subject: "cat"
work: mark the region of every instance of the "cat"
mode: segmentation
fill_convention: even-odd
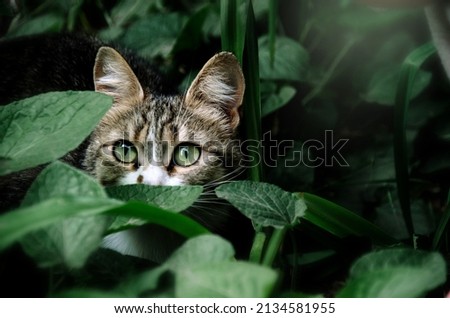
[[[245,81],[240,65],[233,54],[225,52],[218,53],[206,62],[185,93],[179,94],[164,81],[154,67],[148,62],[129,51],[85,35],[64,34],[32,36],[0,41],[0,105],[49,91],[92,90],[111,96],[114,100],[113,105],[89,137],[76,149],[62,159],[80,169],[84,170],[105,186],[133,184],[162,185],[204,185],[210,196],[213,187],[233,177],[241,170],[237,166],[241,157],[237,140],[237,134],[245,85]],[[158,260],[164,257],[166,252],[148,250],[146,242],[150,240],[158,240],[163,244],[166,240],[159,239],[168,232],[154,227],[121,232],[105,238],[103,246],[124,254]],[[1,178],[2,206],[10,208],[17,204],[40,169],[38,168]],[[185,213],[214,230],[232,222],[230,232],[236,232],[240,225],[224,209],[212,204]]]

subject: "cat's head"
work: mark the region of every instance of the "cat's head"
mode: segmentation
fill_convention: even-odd
[[[114,97],[114,104],[93,133],[87,150],[85,164],[86,168],[105,185],[133,184],[138,183],[158,185],[212,184],[221,182],[238,169],[237,164],[241,156],[239,145],[235,139],[239,118],[239,108],[242,103],[245,86],[244,78],[237,59],[230,53],[218,53],[207,62],[194,80],[185,94],[172,96],[161,95],[142,85],[128,64],[117,51],[108,47],[101,47],[98,52],[94,69],[95,90]]]

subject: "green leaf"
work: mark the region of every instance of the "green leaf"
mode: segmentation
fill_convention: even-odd
[[[158,224],[176,232],[188,238],[209,233],[205,228],[186,216],[165,211],[157,207],[138,202],[132,202],[125,204],[123,202],[111,199],[80,197],[76,198],[72,197],[61,197],[50,199],[31,206],[18,209],[0,216],[0,251],[6,248],[23,237],[27,234],[63,220],[74,216],[81,217],[103,214],[114,216],[132,217],[142,219],[149,223]]]
[[[306,193],[297,194],[303,198],[304,198],[307,208],[304,218],[319,227],[339,237],[343,237],[351,235],[370,237],[375,244],[386,245],[396,244],[398,242],[373,224],[356,214],[334,203],[314,195]]]
[[[33,232],[21,239],[21,243],[24,250],[29,255],[42,267],[48,267],[63,264],[68,268],[79,268],[83,266],[87,259],[100,245],[104,233],[110,223],[110,218],[102,215],[78,216],[70,217],[46,227]],[[78,170],[60,162],[55,162],[46,167],[38,176],[26,194],[22,206],[26,206],[56,197],[78,197],[98,199],[103,199],[107,197],[103,189],[93,178]]]
[[[259,63],[260,75],[262,79],[271,80],[278,80],[301,81],[305,79],[309,62],[309,57],[308,53],[300,44],[289,38],[280,36],[276,38],[275,45],[277,54],[274,57],[273,65],[271,62],[270,43],[268,36],[263,36],[258,40],[259,50]]]
[[[120,27],[111,27],[102,30],[98,32],[97,37],[106,42],[110,42],[115,41],[123,36],[125,29]]]
[[[68,268],[80,268],[84,265],[91,253],[98,249],[102,240],[104,233],[111,221],[103,215],[95,215],[97,216],[79,217],[71,217],[51,225],[51,226],[32,232],[20,240],[23,250],[30,256],[31,256],[40,267],[50,267],[58,265],[64,265]]]
[[[245,128],[245,137],[247,141],[254,141],[248,148],[254,148],[249,155],[250,160],[248,172],[249,179],[253,181],[260,181],[262,178],[262,165],[260,160],[261,156],[261,144],[255,141],[261,140],[261,100],[260,85],[259,62],[259,57],[256,30],[256,24],[253,9],[253,1],[246,2],[246,11],[247,17],[245,29],[245,45],[243,53],[242,61],[244,77],[246,82],[246,86],[243,104],[245,115],[243,125]]]
[[[436,49],[433,43],[428,43],[419,47],[409,54],[402,65],[400,73],[400,78],[398,82],[395,100],[394,115],[394,158],[396,175],[396,179],[398,195],[402,212],[408,232],[411,238],[414,234],[414,228],[411,211],[410,202],[409,167],[409,161],[406,134],[406,119],[409,106],[413,93],[414,84],[422,64],[431,56],[436,53]]]
[[[0,175],[2,175],[43,164],[59,158],[75,148],[88,136],[111,106],[113,100],[105,95],[93,92],[72,92],[55,92],[43,94],[15,102],[0,108],[0,137],[2,141],[0,145],[0,157],[6,159],[1,161],[0,170]]]
[[[147,292],[155,290],[158,286],[160,278],[167,270],[164,266],[160,266],[155,268],[133,276],[117,286],[114,290],[106,292],[106,296],[108,293],[115,294],[119,294],[126,295],[126,297],[142,297]]]
[[[450,190],[447,197],[446,207],[443,213],[442,217],[439,222],[432,243],[433,249],[438,249],[442,243],[442,239],[445,233],[449,231],[450,227],[449,228],[450,220]]]
[[[44,33],[56,32],[60,32],[63,28],[64,24],[64,20],[63,16],[53,13],[41,15],[26,21],[18,25],[8,33],[8,37],[13,37]]]
[[[202,186],[152,186],[140,184],[136,184],[132,185],[116,186],[105,188],[109,196],[124,201],[135,200],[144,202],[158,206],[163,209],[176,212],[180,212],[190,207],[199,197],[202,194],[203,188]]]
[[[351,7],[353,9],[344,11],[337,17],[338,25],[364,33],[376,30],[375,31],[392,28],[392,25],[404,18],[418,13],[414,10],[383,10],[382,12],[372,9],[367,6],[361,6],[357,8]],[[336,8],[331,6],[330,6],[326,16],[320,16],[318,22],[323,24],[329,21],[332,23],[336,20]]]
[[[114,26],[122,26],[129,22],[146,16],[151,8],[151,7],[155,6],[155,2],[158,0],[138,0],[136,1],[120,1],[111,11],[111,20],[114,24]]]
[[[218,236],[212,235],[202,235],[191,239],[186,242],[177,250],[173,253],[169,259],[165,262],[163,266],[173,271],[182,271],[187,268],[191,268],[203,265],[220,263],[220,262],[233,260],[234,250],[231,244]]]
[[[177,38],[172,50],[172,54],[183,51],[187,50],[192,51],[196,50],[200,45],[203,39],[203,35],[202,30],[209,13],[211,10],[211,6],[207,5],[199,10],[195,13],[189,17],[189,19],[185,25]]]
[[[164,264],[156,268],[134,276],[119,286],[114,290],[118,293],[123,293],[131,297],[138,297],[157,288],[160,276],[169,270],[175,273],[181,272],[197,266],[210,264],[211,265],[232,259],[234,255],[234,250],[230,243],[219,237],[214,235],[205,234],[190,239],[177,249]]]
[[[279,87],[273,82],[264,82],[261,86],[262,111],[262,117],[266,116],[272,113],[285,105],[290,102],[297,92],[295,88],[291,86],[287,85],[283,85]]]
[[[6,248],[26,235],[32,232],[73,216],[88,216],[97,215],[116,207],[123,205],[122,202],[110,199],[92,198],[58,197],[60,198],[53,198],[31,206],[18,209],[0,216],[0,251]]]
[[[175,297],[205,297],[209,298],[220,297],[242,298],[247,297],[257,298],[270,296],[277,280],[277,273],[268,268],[253,264],[241,262],[224,262],[213,265],[207,264],[193,268],[188,268],[181,272],[177,272],[175,276]]]
[[[444,259],[439,253],[433,252],[433,253],[403,248],[395,248],[373,252],[363,256],[354,263],[350,271],[350,277],[349,281],[343,289],[338,293],[337,297],[382,297],[386,298],[391,297],[420,297],[425,295],[425,293],[446,282],[446,264]]]
[[[147,203],[151,205],[155,205],[165,210],[176,212],[180,212],[185,210],[191,206],[198,198],[201,194],[203,190],[202,186],[153,186],[138,184],[132,185],[116,186],[105,188],[109,196],[124,201],[139,201]],[[146,224],[148,222],[142,219],[119,216],[113,223],[110,228],[110,232],[114,232]]]
[[[392,67],[378,69],[373,76],[368,86],[367,91],[362,97],[366,101],[370,103],[376,103],[390,106],[395,104],[395,98],[397,89],[397,85],[400,77],[400,67]],[[410,98],[412,99],[416,97],[430,84],[432,76],[431,73],[422,70],[418,70],[416,79],[413,84],[410,94]]]
[[[241,2],[234,0],[220,0],[221,40],[222,50],[234,53],[240,63],[243,61],[243,53],[246,34],[246,18],[248,4],[250,5],[248,1]]]
[[[148,15],[146,18],[138,20],[129,27],[120,42],[125,46],[135,50],[143,57],[152,58],[157,56],[168,57],[172,51],[178,37],[184,26],[186,21],[186,17],[178,13],[171,13],[167,14],[156,14]]]
[[[187,238],[209,233],[209,231],[198,223],[186,216],[181,214],[177,214],[162,209],[156,206],[149,205],[139,202],[129,202],[126,204],[112,209],[107,213],[110,215],[141,219],[147,223],[157,224],[178,233]]]
[[[216,190],[217,196],[228,201],[245,215],[251,219],[255,224],[263,226],[271,226],[279,229],[288,226],[292,226],[299,222],[299,218],[305,215],[306,206],[303,200],[295,194],[289,193],[274,185],[249,181],[233,182],[219,186]]]
[[[94,178],[79,170],[59,161],[56,161],[45,168],[38,176],[28,190],[21,204],[22,207],[31,205],[55,197],[64,196],[102,198],[108,198],[103,188]]]

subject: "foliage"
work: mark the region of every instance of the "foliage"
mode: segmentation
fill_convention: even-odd
[[[234,52],[242,63],[246,81],[242,137],[260,141],[263,132],[270,131],[272,139],[258,146],[247,181],[230,182],[215,188],[215,194],[235,207],[253,222],[255,233],[249,256],[236,256],[233,246],[183,213],[202,201],[203,187],[151,187],[143,185],[104,187],[89,175],[58,160],[86,138],[111,105],[111,98],[91,92],[54,92],[25,99],[0,107],[0,175],[47,164],[29,189],[20,208],[0,214],[0,258],[19,246],[38,269],[31,272],[31,280],[47,274],[56,285],[44,283],[37,296],[98,297],[257,297],[281,296],[291,292],[349,297],[415,297],[442,295],[450,287],[445,259],[450,257],[448,227],[450,211],[448,204],[450,167],[448,128],[450,85],[442,70],[427,33],[411,26],[426,30],[426,22],[421,9],[376,11],[349,1],[304,0],[295,2],[270,0],[238,1],[121,1],[27,1],[20,2],[20,7],[2,12],[5,23],[0,23],[0,34],[5,38],[39,33],[62,32],[84,32],[94,34],[106,41],[115,41],[154,62],[183,91],[209,56],[222,49]],[[179,234],[183,243],[160,265],[100,249],[103,236],[148,224]],[[16,272],[0,272],[17,284],[28,269],[15,262]],[[340,140],[348,140],[340,149],[333,148]],[[8,295],[10,286],[2,285],[2,294]],[[155,249],[161,242],[149,242]]]

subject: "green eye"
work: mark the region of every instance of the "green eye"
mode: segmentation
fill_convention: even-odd
[[[119,161],[123,163],[134,163],[137,159],[138,155],[137,148],[130,142],[126,140],[121,140],[116,142],[113,146],[112,152],[114,157]]]
[[[200,147],[196,145],[190,144],[182,144],[178,146],[177,146],[174,151],[173,160],[174,162],[177,166],[186,167],[190,166],[197,162],[200,157],[201,153]]]

